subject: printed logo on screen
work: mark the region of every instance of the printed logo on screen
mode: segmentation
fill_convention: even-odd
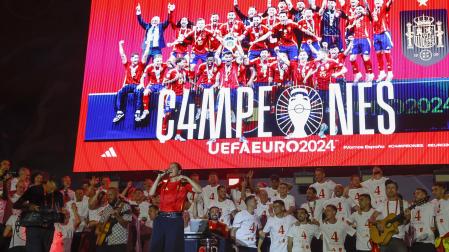
[[[102,154],[101,155],[102,158],[117,158],[117,155],[113,147],[109,147],[109,149],[107,150]]]
[[[404,11],[400,12],[401,24],[402,49],[405,56],[410,60],[420,65],[427,66],[435,64],[445,58],[448,52],[447,14],[446,10],[427,10],[423,11]]]
[[[276,106],[276,119],[279,129],[289,138],[304,138],[317,132],[321,125],[323,117],[323,103],[321,97],[315,89],[307,86],[294,86],[296,87],[291,87],[283,91],[279,97]]]

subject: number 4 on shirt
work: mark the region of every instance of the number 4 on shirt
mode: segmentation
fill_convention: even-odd
[[[331,235],[331,239],[335,241],[336,242],[340,241],[339,240],[337,233],[338,232],[334,232],[332,236]]]

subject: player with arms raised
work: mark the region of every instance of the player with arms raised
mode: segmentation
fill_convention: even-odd
[[[374,47],[376,52],[379,70],[379,75],[377,79],[378,82],[384,80],[386,77],[386,81],[390,81],[393,79],[392,64],[391,50],[393,46],[392,38],[389,29],[389,13],[393,0],[388,0],[384,5],[384,0],[374,0],[375,7],[372,13],[373,20],[374,42]],[[387,74],[385,73],[384,68],[384,55],[387,67]]]

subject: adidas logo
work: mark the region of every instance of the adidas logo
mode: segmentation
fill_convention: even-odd
[[[106,152],[101,155],[101,157],[106,158],[116,158],[117,156],[117,155],[113,147],[110,147]]]

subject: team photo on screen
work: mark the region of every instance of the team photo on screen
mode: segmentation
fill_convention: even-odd
[[[278,1],[240,0],[212,1],[208,0],[170,1],[113,1],[97,0],[92,2],[83,91],[74,172],[160,169],[170,160],[181,161],[186,169],[256,167],[339,166],[364,165],[441,164],[449,162],[449,156],[439,154],[449,149],[449,78],[447,2],[434,0],[407,1],[401,0],[294,0]]]

